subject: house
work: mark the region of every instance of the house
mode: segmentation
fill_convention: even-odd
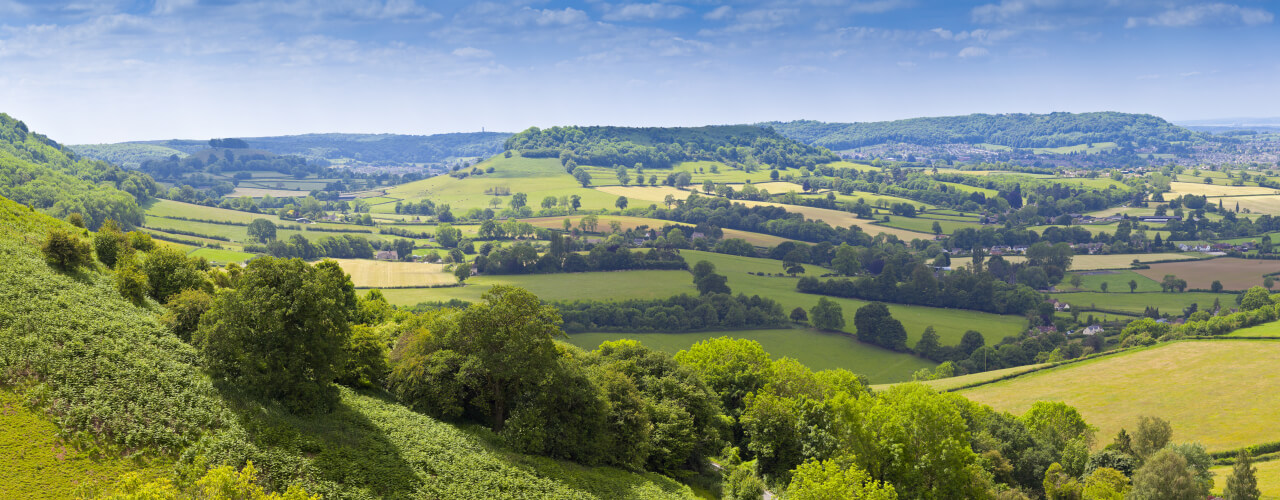
[[[1049,303],[1053,305],[1055,311],[1069,311],[1070,307],[1068,303],[1059,301],[1055,299],[1050,299]]]
[[[1092,325],[1087,327],[1082,330],[1082,334],[1087,335],[1098,335],[1103,333],[1103,327],[1099,325]]]
[[[301,223],[309,224],[313,223],[310,219],[306,218],[297,218],[294,222]]]
[[[1180,221],[1182,217],[1174,216],[1138,216],[1137,218],[1139,222],[1152,223],[1167,223],[1171,221]]]
[[[705,237],[705,233],[696,231],[691,233],[690,239],[694,239],[703,238]]]
[[[391,250],[384,250],[376,253],[375,258],[378,260],[398,260],[399,258],[398,252]]]

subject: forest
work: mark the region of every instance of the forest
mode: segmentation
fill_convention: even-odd
[[[790,168],[827,163],[839,158],[823,148],[804,145],[770,130],[751,126],[725,126],[670,128],[585,127],[572,126],[543,129],[533,127],[507,139],[505,149],[529,157],[558,157],[564,162],[572,161],[576,164],[609,167],[620,166],[664,169],[683,161],[718,161],[753,172],[763,165]]]

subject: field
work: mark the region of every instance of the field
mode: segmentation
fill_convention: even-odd
[[[1214,280],[1220,281],[1226,290],[1243,290],[1263,284],[1263,275],[1280,271],[1280,261],[1230,258],[1219,258],[1204,261],[1151,264],[1150,269],[1139,270],[1135,271],[1154,280],[1162,280],[1163,276],[1171,274],[1187,281],[1189,288],[1209,289]]]
[[[275,219],[274,216],[263,214],[255,214],[233,210],[210,207],[162,199],[156,199],[143,206],[148,216],[169,217],[177,217],[193,219],[218,220],[243,223],[247,223],[257,218]]]
[[[1213,184],[1204,184],[1200,181],[1195,183],[1187,182],[1174,182],[1170,183],[1173,197],[1188,194],[1204,196],[1223,197],[1258,195],[1269,195],[1280,194],[1280,191],[1268,188],[1245,186],[1227,186],[1219,183]]]
[[[776,329],[772,330],[746,330],[711,332],[673,333],[582,333],[570,335],[569,342],[585,349],[595,349],[601,342],[622,339],[634,339],[651,348],[672,353],[682,350],[701,340],[723,336],[758,341],[773,358],[792,357],[814,370],[842,368],[867,376],[872,382],[886,382],[908,380],[914,372],[922,368],[931,368],[934,364],[924,359],[871,346],[854,341],[849,335],[806,329]]]
[[[1258,489],[1262,494],[1262,499],[1269,500],[1280,498],[1280,460],[1270,460],[1272,461],[1254,463]],[[1214,481],[1213,493],[1220,496],[1226,487],[1227,479],[1233,472],[1233,466],[1215,466],[1210,469],[1214,476]]]
[[[1254,326],[1233,331],[1227,334],[1227,336],[1238,337],[1280,337],[1280,322],[1270,322]]]
[[[940,391],[945,391],[964,386],[989,381],[1016,374],[1020,374],[1040,368],[1043,364],[1033,364],[964,375],[935,380],[912,382],[923,384]],[[896,384],[880,384],[871,386],[872,390],[884,390]]]
[[[273,189],[246,187],[238,187],[233,191],[224,197],[235,198],[245,196],[253,198],[261,198],[267,195],[274,197],[304,197],[309,195],[309,191],[292,190],[282,189]]]
[[[363,288],[424,286],[456,283],[456,277],[451,273],[443,271],[443,265],[439,264],[359,259],[333,259],[349,274],[355,286]]]
[[[507,188],[512,193],[521,192],[527,194],[529,206],[538,207],[543,197],[577,195],[581,197],[582,207],[586,209],[615,209],[616,194],[612,196],[594,189],[582,188],[575,179],[565,172],[558,159],[504,158],[498,155],[475,166],[482,170],[493,167],[495,172],[459,179],[444,175],[404,184],[387,189],[387,197],[416,202],[428,197],[437,204],[449,204],[456,215],[472,208],[488,208],[493,197],[484,193],[493,188]],[[385,214],[394,213],[394,203],[384,203],[373,207],[372,212]],[[496,196],[505,208],[512,197],[508,196]],[[638,206],[642,200],[632,199],[633,205]]]
[[[1075,290],[1070,284],[1070,275],[1077,275],[1081,277],[1082,283],[1079,291],[1085,291],[1102,292],[1101,283],[1108,283],[1108,292],[1129,292],[1128,281],[1135,281],[1138,285],[1136,292],[1161,292],[1159,283],[1145,276],[1129,270],[1102,270],[1100,271],[1087,271],[1070,273],[1063,281],[1056,286],[1057,290]]]
[[[1237,203],[1243,212],[1245,210],[1256,213],[1261,213],[1276,214],[1280,213],[1280,195],[1260,195],[1258,196],[1245,196],[1218,198],[1212,198],[1207,201],[1215,205],[1220,199],[1226,209],[1233,209]]]
[[[231,250],[210,248],[200,248],[188,253],[188,257],[202,257],[213,263],[224,264],[234,262],[241,263],[253,258],[255,254],[248,253]]]
[[[468,279],[465,286],[441,288],[386,289],[382,291],[390,303],[397,305],[413,305],[421,302],[457,299],[474,302],[479,301],[481,295],[495,285],[511,285],[526,288],[544,300],[606,300],[666,298],[683,293],[696,295],[697,291],[692,282],[691,274],[685,271],[640,270],[632,271],[515,275],[477,276]]]
[[[1067,146],[1051,148],[1032,148],[1035,154],[1069,154],[1073,153],[1094,154],[1112,149],[1118,147],[1115,142],[1099,142],[1090,144],[1079,144],[1071,146]]]
[[[891,314],[903,323],[908,335],[908,346],[915,345],[926,327],[933,326],[940,337],[940,342],[945,345],[956,345],[966,330],[973,329],[981,332],[988,344],[994,344],[1005,336],[1017,334],[1025,327],[1025,319],[1017,316],[1005,316],[974,311],[895,304],[888,304]],[[703,259],[715,264],[718,273],[725,275],[733,292],[772,298],[781,303],[787,312],[798,306],[808,309],[816,305],[820,295],[804,294],[795,290],[796,278],[751,275],[747,272],[779,273],[783,269],[780,261],[685,250],[681,253],[691,266]],[[831,297],[841,306],[846,322],[845,331],[854,332],[854,318],[857,308],[869,303],[861,300]],[[805,265],[810,274],[822,274],[830,271],[816,266]]]
[[[1146,254],[1077,255],[1073,257],[1071,271],[1083,271],[1117,269],[1128,269],[1131,265],[1133,260],[1137,259],[1142,262],[1179,259],[1188,260],[1197,258],[1196,255],[1173,253],[1154,253]],[[966,267],[971,264],[971,259],[967,257],[958,257],[953,260],[953,267]],[[1004,255],[1003,259],[1009,262],[1023,262],[1026,258],[1020,255]]]
[[[690,226],[690,224],[651,218],[605,215],[600,215],[597,231],[607,233],[609,229],[609,222],[618,221],[622,230],[628,230],[647,225],[650,229],[658,230],[667,225],[675,225]],[[743,239],[753,245],[765,247],[772,247],[789,240],[785,238],[759,233],[730,229],[722,229],[724,239],[737,238]],[[568,218],[573,227],[578,227],[582,216],[576,215],[572,216],[545,217],[526,219],[522,220],[538,227],[557,229],[563,229],[563,221]]]
[[[890,222],[882,222],[877,225],[881,227],[892,227],[906,230],[932,234],[933,231],[932,226],[935,221],[940,225],[943,234],[951,234],[957,230],[965,228],[971,228],[978,229],[983,227],[976,222],[949,220],[942,218],[918,217],[910,217],[890,215]]]
[[[1234,306],[1235,294],[1216,294],[1205,292],[1163,293],[1159,292],[1137,293],[1129,293],[1127,285],[1116,284],[1109,285],[1111,291],[1107,293],[1088,292],[1051,294],[1053,298],[1066,302],[1076,309],[1093,307],[1136,314],[1141,314],[1147,306],[1154,306],[1163,313],[1180,314],[1183,309],[1195,302],[1200,308],[1210,308],[1217,298],[1223,307]]]
[[[1036,401],[1062,401],[1077,408],[1090,424],[1098,427],[1096,446],[1106,445],[1122,426],[1132,431],[1139,415],[1157,415],[1173,424],[1173,442],[1200,442],[1210,451],[1221,451],[1280,440],[1280,427],[1271,425],[1275,415],[1280,414],[1280,398],[1256,396],[1273,392],[1273,381],[1280,376],[1280,366],[1273,361],[1280,355],[1280,341],[1183,341],[1046,370],[966,390],[961,393],[970,399],[1016,414],[1024,412]]]
[[[77,498],[77,493],[98,491],[102,493],[110,492],[120,476],[130,472],[140,472],[147,476],[155,477],[167,472],[168,467],[162,464],[146,464],[116,457],[95,458],[87,451],[79,450],[57,438],[59,428],[42,415],[25,407],[22,398],[7,389],[0,389],[0,465],[5,473],[5,479],[0,482],[0,498],[15,499],[46,499]]]

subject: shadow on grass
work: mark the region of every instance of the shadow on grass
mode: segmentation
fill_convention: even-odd
[[[250,395],[219,382],[218,389],[235,414],[249,441],[259,451],[249,455],[273,489],[282,490],[294,481],[300,482],[311,493],[319,493],[328,498],[362,497],[391,498],[408,498],[420,485],[421,481],[413,467],[402,457],[399,446],[390,440],[380,428],[341,398],[328,413],[292,414],[278,403]]]

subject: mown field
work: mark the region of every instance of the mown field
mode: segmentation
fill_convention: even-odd
[[[1139,415],[1154,415],[1168,420],[1174,428],[1173,442],[1200,442],[1211,451],[1221,451],[1280,440],[1280,427],[1273,425],[1275,415],[1280,414],[1280,398],[1257,396],[1272,393],[1280,368],[1275,361],[1280,354],[1280,341],[1213,340],[1176,342],[1046,370],[962,391],[965,397],[1019,415],[1037,401],[1062,401],[1077,408],[1090,424],[1098,427],[1097,447],[1104,445],[1122,428],[1133,429]]]
[[[1215,184],[1205,184],[1201,181],[1197,182],[1172,182],[1170,185],[1173,197],[1189,194],[1216,197],[1226,197],[1256,195],[1269,195],[1280,194],[1278,190],[1254,186],[1232,186],[1226,185],[1222,182],[1215,180]]]
[[[933,362],[908,354],[895,352],[853,341],[848,334],[826,332],[804,328],[786,329],[744,330],[679,333],[634,333],[600,332],[571,334],[568,341],[584,349],[596,349],[602,342],[623,339],[634,339],[651,348],[674,353],[687,348],[699,341],[723,336],[758,341],[773,358],[791,357],[815,370],[842,368],[867,376],[872,382],[887,382],[909,380],[914,371],[934,366]]]
[[[456,276],[443,270],[443,264],[438,264],[415,262],[384,261],[361,259],[334,259],[350,277],[354,285],[361,288],[427,286],[456,283]]]
[[[1213,281],[1218,280],[1228,290],[1243,290],[1263,284],[1263,275],[1280,271],[1280,261],[1272,260],[1223,258],[1202,261],[1151,264],[1150,269],[1135,271],[1154,280],[1162,280],[1163,276],[1171,274],[1185,280],[1191,288],[1209,289]]]
[[[1227,334],[1227,336],[1238,337],[1280,337],[1280,322],[1270,322],[1236,330]]]
[[[1108,293],[1090,292],[1066,293],[1054,293],[1050,295],[1054,298],[1066,302],[1076,309],[1086,308],[1098,308],[1136,314],[1141,314],[1147,305],[1157,307],[1161,313],[1180,315],[1183,309],[1195,302],[1200,308],[1210,308],[1216,298],[1223,307],[1235,307],[1235,295],[1224,293],[1217,294],[1205,292],[1164,293],[1160,292],[1130,293],[1126,284],[1120,291],[1118,284],[1111,284]]]
[[[468,280],[465,286],[444,288],[384,289],[384,293],[390,303],[398,305],[412,305],[422,302],[456,300],[479,301],[481,295],[495,285],[511,285],[526,288],[544,300],[606,300],[666,298],[683,293],[696,295],[697,291],[692,282],[692,275],[685,271],[639,270],[631,271],[514,275],[476,276]]]
[[[1102,292],[1102,284],[1106,282],[1109,292],[1130,292],[1128,283],[1132,281],[1137,283],[1136,292],[1161,292],[1159,283],[1147,277],[1130,270],[1095,270],[1091,271],[1070,272],[1055,288],[1061,291],[1081,291]],[[1072,276],[1079,276],[1081,280],[1081,285],[1079,289],[1074,288],[1070,283]]]
[[[257,255],[233,250],[210,248],[200,248],[188,252],[188,257],[203,257],[212,263],[221,264],[225,264],[233,262],[242,263],[251,259]]]
[[[120,476],[136,471],[147,477],[157,477],[169,471],[168,463],[137,461],[109,455],[101,456],[80,449],[58,438],[59,428],[43,415],[26,407],[21,397],[7,389],[0,389],[0,465],[3,469],[5,479],[0,482],[0,498],[13,499],[55,499],[76,498],[80,495],[107,494],[112,492]]]
[[[1280,499],[1280,460],[1270,460],[1272,461],[1254,463],[1258,489],[1262,494],[1262,499],[1267,500]],[[1215,495],[1222,495],[1227,483],[1227,479],[1233,472],[1233,466],[1216,466],[1209,469],[1214,476],[1214,486],[1213,491]]]

